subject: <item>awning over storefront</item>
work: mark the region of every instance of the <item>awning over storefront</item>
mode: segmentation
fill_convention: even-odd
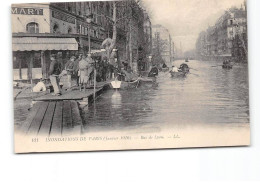
[[[78,44],[75,38],[46,38],[28,37],[23,37],[19,38],[13,38],[12,41],[12,47],[13,51],[30,51],[49,50],[78,50]]]

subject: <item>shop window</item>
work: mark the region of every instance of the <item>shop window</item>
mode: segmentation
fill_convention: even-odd
[[[38,23],[32,22],[30,24],[29,22],[26,26],[26,32],[29,33],[39,33],[39,27]]]

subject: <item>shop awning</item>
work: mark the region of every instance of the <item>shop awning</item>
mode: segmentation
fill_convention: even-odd
[[[24,37],[20,38],[13,38],[12,41],[12,50],[15,51],[30,51],[49,50],[78,50],[78,44],[75,38],[46,38],[28,37]]]

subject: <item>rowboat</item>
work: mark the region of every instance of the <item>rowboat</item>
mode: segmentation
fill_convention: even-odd
[[[170,71],[172,77],[175,78],[181,77],[185,77],[189,72],[181,72],[183,71],[178,72],[174,72]]]
[[[222,65],[222,68],[225,69],[232,69],[232,65]]]
[[[165,67],[167,68],[161,68],[162,73],[163,72],[165,72],[169,71],[169,67]]]
[[[137,80],[129,82],[116,80],[111,82],[111,84],[110,82],[112,88],[115,89],[131,89],[136,88],[139,82],[139,79],[137,79]]]
[[[184,77],[188,74],[190,69],[188,65],[184,63],[182,64],[181,64],[178,72],[176,72],[170,71],[172,77],[176,78],[179,77]]]
[[[117,80],[113,81],[110,83],[112,88],[115,89],[132,89],[140,87],[150,87],[154,86],[155,83],[156,85],[156,78],[154,77],[139,77],[139,78],[133,81],[129,82],[125,81],[121,81]]]

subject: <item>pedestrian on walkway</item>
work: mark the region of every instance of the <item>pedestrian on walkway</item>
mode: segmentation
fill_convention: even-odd
[[[94,67],[95,62],[94,61],[91,57],[91,54],[88,54],[87,58],[88,66],[88,72],[89,78],[88,76],[89,79],[88,84],[89,86],[95,82],[93,82],[94,80],[94,69],[95,65]]]
[[[67,72],[68,88],[69,90],[72,86],[72,75],[74,71],[74,66],[75,62],[74,64],[76,58],[75,56],[71,56],[69,61],[65,64],[65,69]]]
[[[87,58],[83,53],[83,56],[81,60],[79,62],[79,87],[81,92],[82,86],[83,86],[85,92],[86,88],[87,83],[88,85],[90,75],[92,71],[91,72],[92,68],[91,65],[93,62],[92,58],[91,60],[91,56],[89,53]]]
[[[56,55],[52,54],[50,58],[51,62],[49,70],[49,72],[50,78],[49,76],[52,85],[54,89],[54,95],[60,96],[61,95],[61,91],[59,83],[59,76],[61,73],[61,67],[62,67],[60,63],[56,60]]]
[[[82,59],[83,53],[79,53],[78,58],[75,60],[74,65],[74,73],[73,73],[76,79],[77,86],[79,86],[79,61]]]

